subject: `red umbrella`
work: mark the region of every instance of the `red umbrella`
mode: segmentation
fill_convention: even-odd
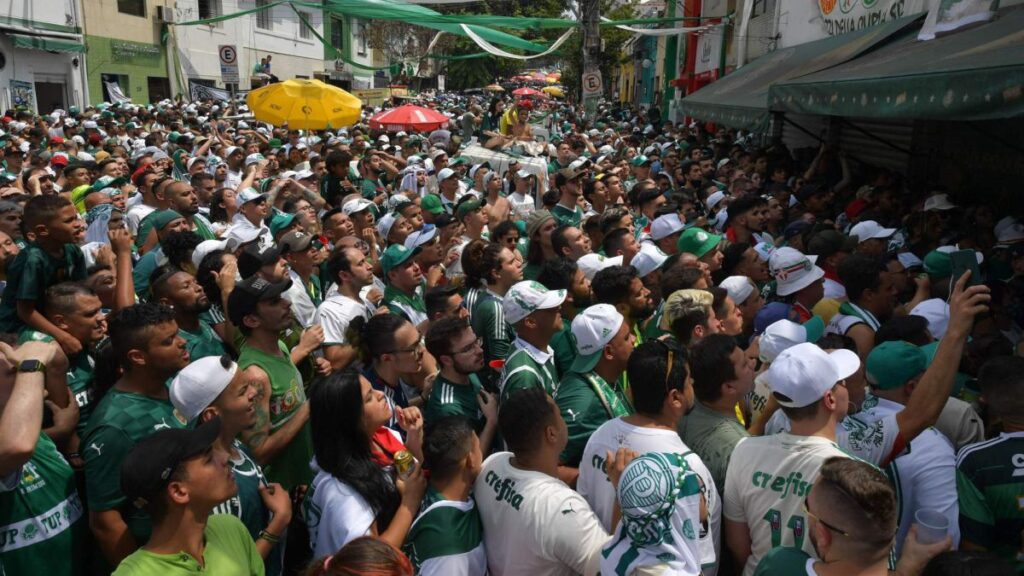
[[[512,94],[516,96],[544,98],[546,95],[540,91],[530,88],[523,87],[525,88],[520,88],[513,91]]]
[[[449,118],[443,114],[429,108],[409,104],[381,112],[370,118],[370,129],[382,129],[388,131],[416,131],[423,132],[436,130],[448,124]]]

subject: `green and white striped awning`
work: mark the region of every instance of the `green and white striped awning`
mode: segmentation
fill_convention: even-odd
[[[39,36],[18,34],[9,34],[14,46],[19,48],[36,49],[53,52],[72,53],[85,53],[85,45],[69,39],[60,39],[56,38]]]

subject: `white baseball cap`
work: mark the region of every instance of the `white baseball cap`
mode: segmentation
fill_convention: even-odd
[[[860,366],[860,360],[856,353],[843,349],[827,353],[816,345],[804,342],[788,348],[779,354],[766,373],[766,378],[780,405],[793,408],[805,407],[818,401],[840,381],[854,374]],[[779,393],[789,399],[784,401],[778,398]]]
[[[405,240],[404,244],[406,248],[410,250],[423,245],[434,239],[437,235],[437,228],[432,224],[424,224],[422,228],[409,234]]]
[[[726,196],[723,191],[719,190],[709,195],[705,201],[707,209],[711,210],[721,202]]]
[[[534,175],[524,168],[520,168],[516,173],[516,175],[520,178],[527,178]]]
[[[503,311],[506,319],[509,323],[514,324],[522,320],[537,310],[544,310],[558,307],[563,303],[566,297],[566,290],[549,290],[538,282],[532,281],[523,281],[512,286],[503,298],[502,303]]]
[[[237,194],[240,206],[246,203],[267,197],[267,195],[251,187],[247,187]]]
[[[817,257],[805,255],[800,251],[790,247],[780,247],[773,252],[769,260],[769,269],[777,284],[777,295],[782,296],[787,296],[795,293],[824,277],[825,271],[815,265]]]
[[[923,209],[925,211],[943,211],[956,208],[958,206],[949,201],[947,193],[933,195],[926,199]]]
[[[896,232],[896,229],[890,228],[885,228],[876,222],[871,220],[867,220],[859,223],[852,227],[850,231],[850,236],[856,236],[859,242],[864,242],[871,239],[883,239],[888,238]]]
[[[807,324],[800,324],[787,319],[779,320],[768,326],[760,337],[759,342],[759,356],[762,361],[772,363],[782,352],[799,344],[816,342],[822,336],[825,327],[822,319],[815,315]]]
[[[239,366],[227,356],[208,356],[193,361],[179,372],[172,381],[169,392],[170,399],[175,408],[188,422],[198,417],[203,410],[210,406],[227,387],[236,375]]]
[[[910,311],[910,315],[924,317],[928,323],[928,329],[932,336],[937,339],[941,339],[945,334],[948,327],[950,315],[950,310],[947,302],[940,298],[934,298],[923,301],[918,304]]]
[[[223,250],[227,252],[234,252],[239,244],[238,238],[234,237],[228,237],[221,240],[206,240],[197,245],[193,251],[192,258],[192,262],[197,269],[204,258],[209,254],[218,250]]]
[[[583,373],[590,372],[599,361],[604,348],[618,333],[624,321],[624,317],[611,304],[596,304],[587,308],[573,319],[571,326],[571,330],[576,342],[577,355],[570,369],[574,372]]]
[[[650,237],[654,240],[660,240],[673,234],[681,231],[685,228],[685,224],[677,214],[673,213],[671,214],[665,214],[656,218],[651,224],[650,231]]]
[[[756,286],[747,276],[738,275],[731,276],[723,280],[718,287],[725,289],[730,297],[736,305],[741,305],[755,292]]]
[[[668,258],[668,256],[652,243],[648,242],[641,243],[641,248],[631,261],[631,265],[636,269],[639,277],[642,278],[661,267]]]
[[[224,239],[235,241],[239,245],[243,245],[257,240],[266,228],[258,228],[251,226],[245,226],[233,225],[228,230]]]
[[[265,160],[265,158],[262,154],[258,153],[254,153],[249,155],[245,158],[244,165],[247,167],[253,164],[257,164],[260,162]]]
[[[923,267],[923,261],[913,253],[909,252],[904,252],[897,254],[898,261],[906,268]]]
[[[590,253],[580,257],[577,261],[577,265],[579,269],[583,271],[584,275],[588,280],[592,280],[598,271],[611,266],[622,265],[623,260],[623,256],[609,257],[594,253]]]
[[[356,198],[345,203],[342,208],[343,213],[349,216],[363,211],[369,208],[373,205],[373,202],[363,198]]]
[[[1024,239],[1024,224],[1017,222],[1015,222],[1007,227],[1001,229],[997,236],[997,242],[1001,244],[1012,243],[1018,242]]]
[[[383,216],[380,219],[377,223],[377,229],[382,238],[386,240],[391,229],[397,221],[397,219],[393,213],[388,213]]]
[[[437,174],[437,181],[440,182],[456,175],[455,171],[447,167],[440,170]]]

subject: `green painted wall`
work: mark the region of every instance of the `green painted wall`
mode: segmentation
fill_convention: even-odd
[[[121,90],[137,104],[150,104],[148,77],[168,78],[165,47],[155,44],[146,44],[96,36],[87,35],[85,39],[88,70],[88,77],[90,104],[96,104],[103,101],[102,74],[127,75],[128,85],[121,84]]]

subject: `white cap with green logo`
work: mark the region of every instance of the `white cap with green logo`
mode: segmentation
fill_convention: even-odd
[[[549,290],[540,283],[533,281],[524,281],[513,285],[505,295],[502,302],[503,310],[506,320],[513,325],[536,311],[558,307],[564,302],[566,295],[566,290]]]

